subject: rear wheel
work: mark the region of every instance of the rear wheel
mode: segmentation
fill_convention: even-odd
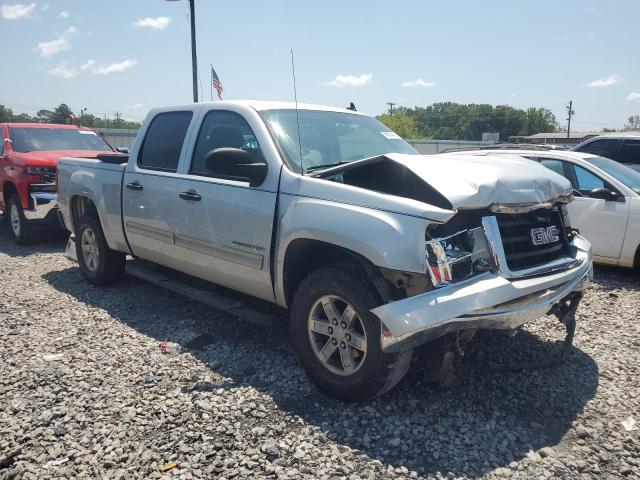
[[[397,384],[408,370],[412,356],[412,351],[390,354],[382,352],[380,344],[380,321],[369,311],[380,303],[372,293],[372,289],[364,277],[349,264],[335,264],[317,270],[308,275],[300,285],[295,295],[291,311],[291,327],[294,346],[306,373],[327,394],[346,401],[363,401],[379,396]]]
[[[34,243],[37,239],[37,231],[36,226],[25,217],[23,208],[18,195],[13,195],[11,196],[7,205],[7,217],[10,227],[10,233],[17,245],[26,245]]]
[[[118,252],[109,248],[101,227],[97,219],[92,216],[86,216],[80,219],[79,226],[77,230],[76,251],[81,273],[85,280],[95,285],[105,285],[113,283],[119,280],[123,276],[126,258],[124,253]]]

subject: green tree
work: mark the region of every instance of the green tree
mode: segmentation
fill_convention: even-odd
[[[49,122],[52,123],[62,124],[66,123],[69,116],[73,115],[73,111],[67,105],[63,103],[58,106],[52,113],[49,119]]]
[[[392,115],[390,114],[383,114],[375,117],[380,121],[403,138],[407,139],[418,138],[418,133],[414,118],[405,111],[399,110]]]
[[[629,117],[628,117],[627,121],[625,125],[624,129],[628,131],[635,131],[640,130],[640,115],[634,115]]]

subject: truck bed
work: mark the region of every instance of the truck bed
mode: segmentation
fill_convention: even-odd
[[[107,242],[110,248],[120,251],[128,252],[121,220],[122,181],[126,164],[106,162],[95,159],[65,158],[58,161],[58,203],[66,225],[71,226],[71,203],[74,196],[81,195],[94,199]]]

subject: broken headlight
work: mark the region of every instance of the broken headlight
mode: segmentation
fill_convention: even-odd
[[[440,287],[466,279],[493,269],[494,265],[491,259],[488,241],[482,227],[464,230],[451,235],[439,238],[427,239],[426,244],[427,270],[434,287]]]

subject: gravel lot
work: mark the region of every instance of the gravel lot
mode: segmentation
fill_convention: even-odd
[[[349,405],[322,396],[305,378],[290,348],[284,327],[262,329],[127,276],[119,286],[98,289],[83,282],[76,266],[63,257],[64,240],[27,247],[14,247],[9,240],[6,223],[0,223],[0,479],[23,478],[234,478],[347,479],[516,477],[521,478],[640,478],[640,278],[622,270],[596,269],[596,282],[580,306],[574,350],[567,364],[542,370],[501,373],[487,372],[487,361],[512,362],[558,355],[565,330],[554,318],[539,320],[511,339],[500,333],[484,333],[470,345],[453,386],[447,389],[428,383],[420,364],[414,364],[407,378],[391,393],[369,404]],[[192,346],[179,355],[161,354],[158,344],[165,339]],[[177,466],[163,474],[160,469],[172,462]]]

